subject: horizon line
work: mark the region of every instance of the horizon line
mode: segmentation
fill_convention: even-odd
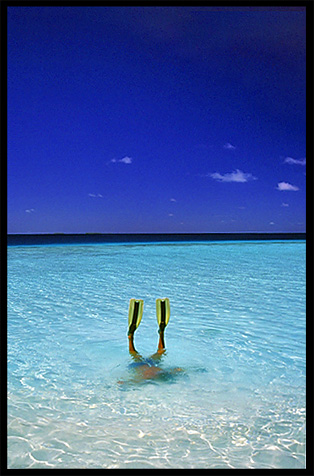
[[[181,232],[27,232],[7,233],[6,232],[7,236],[24,235],[30,235],[34,236],[45,235],[225,235],[248,234],[269,234],[273,235],[280,234],[306,234],[306,231],[275,231],[277,232],[269,231],[254,231],[220,232],[185,232],[179,231]]]

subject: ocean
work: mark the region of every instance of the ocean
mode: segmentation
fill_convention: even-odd
[[[181,237],[118,239],[94,239],[88,236],[72,241],[64,238],[9,237],[8,256],[8,468],[15,468],[148,468],[305,468],[306,366],[306,290],[305,241],[302,237],[247,239],[235,238]],[[135,348],[145,358],[156,352],[158,339],[155,300],[164,297],[170,298],[171,316],[165,332],[166,351],[159,364],[169,378],[136,380],[136,370],[128,350],[128,307],[130,298],[144,299],[143,319],[135,334]],[[172,368],[181,368],[180,372],[172,374]]]

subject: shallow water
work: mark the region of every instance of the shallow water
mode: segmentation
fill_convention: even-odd
[[[21,246],[8,247],[8,468],[305,468],[305,242],[222,242],[181,244]],[[156,351],[158,339],[155,298],[170,297],[171,317],[165,335],[167,350],[160,363],[162,369],[183,368],[183,372],[169,378],[138,383],[132,380],[134,373],[127,347],[127,326],[128,304],[131,297],[144,299],[144,316],[135,336],[135,347],[146,358]]]

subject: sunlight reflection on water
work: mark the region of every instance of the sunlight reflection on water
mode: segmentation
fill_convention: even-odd
[[[8,459],[10,468],[299,468],[305,468],[305,243],[286,242],[207,245],[120,246],[114,245],[38,247],[16,247],[8,249],[8,356],[9,390]],[[162,368],[181,367],[185,372],[167,380],[121,385],[119,381],[131,378],[130,359],[127,349],[127,315],[129,298],[136,297],[144,299],[144,316],[135,336],[135,346],[146,358],[155,351],[158,338],[154,299],[166,296],[170,297],[171,317],[166,333],[167,351],[161,363]]]

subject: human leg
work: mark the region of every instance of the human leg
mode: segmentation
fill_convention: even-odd
[[[156,359],[160,358],[165,351],[165,343],[164,332],[170,318],[170,303],[168,298],[163,299],[156,299],[156,307],[157,321],[159,325],[159,337],[157,351],[152,357]]]

